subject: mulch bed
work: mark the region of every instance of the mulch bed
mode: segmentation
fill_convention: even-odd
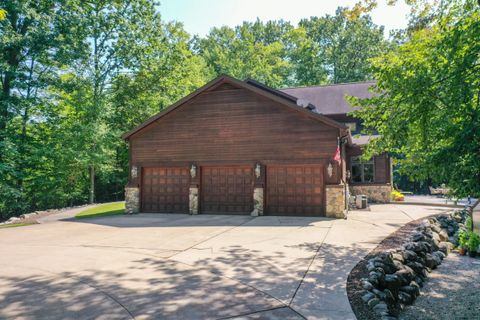
[[[378,253],[401,247],[409,237],[409,235],[415,231],[415,229],[421,225],[423,220],[438,216],[443,214],[436,214],[410,222],[391,234],[386,238],[354,267],[350,273],[347,280],[347,295],[352,308],[357,318],[362,320],[367,319],[380,319],[373,310],[369,309],[362,299],[362,295],[364,291],[362,287],[361,278],[368,278],[368,271],[366,267],[369,259],[373,258]]]

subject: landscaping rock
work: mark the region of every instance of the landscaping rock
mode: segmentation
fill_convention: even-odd
[[[411,304],[413,302],[414,298],[409,294],[403,291],[400,291],[398,295],[399,302],[403,304]]]
[[[374,289],[374,287],[369,281],[365,280],[362,283],[363,289],[370,291]]]
[[[394,251],[380,253],[367,261],[367,269],[369,273],[368,279],[362,279],[363,289],[368,291],[361,298],[375,312],[383,319],[395,319],[394,315],[406,305],[411,304],[420,294],[420,290],[432,269],[437,268],[454,245],[449,241],[458,241],[458,228],[464,228],[463,224],[468,214],[462,211],[443,215],[423,221],[408,238],[401,248]]]
[[[401,285],[402,284],[400,279],[397,275],[393,274],[386,274],[385,277],[384,281],[385,283],[385,287],[391,290],[398,290],[398,289]]]
[[[362,300],[366,303],[367,303],[371,300],[377,297],[373,294],[374,293],[369,292],[365,293],[362,297]]]
[[[379,314],[388,312],[388,307],[386,303],[385,302],[381,302],[377,304],[373,307],[373,309],[374,311]]]
[[[414,297],[416,297],[420,294],[419,287],[420,286],[407,285],[409,286],[403,286],[400,288],[400,292],[404,292],[409,294],[410,295]]]
[[[415,261],[417,258],[417,256],[415,252],[410,250],[404,250],[402,254],[402,255],[406,261]]]
[[[369,307],[373,309],[373,307],[374,307],[381,302],[380,301],[378,298],[372,298],[374,299],[369,300],[367,304],[368,304]]]
[[[434,255],[427,253],[426,256],[426,266],[431,269],[435,269],[440,263],[441,265],[441,259],[435,255]]]
[[[446,255],[448,255],[450,252],[451,247],[449,242],[440,242],[439,246],[439,250],[442,252]]]

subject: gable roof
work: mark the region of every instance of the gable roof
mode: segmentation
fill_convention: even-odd
[[[367,81],[365,82],[359,82],[329,85],[292,88],[281,89],[281,91],[291,96],[308,101],[315,106],[318,112],[324,115],[345,114],[358,109],[357,107],[352,107],[345,98],[347,96],[354,96],[360,98],[370,98],[376,94],[371,92],[367,89],[375,85],[375,81]]]
[[[191,93],[157,114],[148,119],[144,122],[131,130],[123,134],[122,138],[127,141],[131,136],[140,131],[161,118],[205,91],[211,90],[225,83],[251,91],[269,99],[277,102],[285,106],[302,113],[325,124],[339,129],[342,131],[347,132],[348,128],[336,121],[328,118],[320,114],[311,111],[313,106],[309,105],[305,108],[301,106],[297,105],[299,99],[281,91],[271,88],[252,80],[242,81],[226,75],[221,75],[195,91]]]

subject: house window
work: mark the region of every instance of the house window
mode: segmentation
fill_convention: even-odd
[[[370,183],[374,182],[374,163],[373,158],[368,161],[361,161],[359,157],[351,157],[351,176],[352,182],[361,183]]]
[[[343,124],[351,130],[349,131],[353,133],[357,131],[357,123],[355,122],[347,122]]]

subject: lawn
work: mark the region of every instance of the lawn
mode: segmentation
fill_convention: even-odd
[[[25,226],[31,225],[36,223],[18,223],[16,224],[8,224],[0,225],[0,229],[5,228],[11,228]]]
[[[98,206],[93,208],[87,209],[79,213],[74,217],[79,219],[84,218],[100,217],[114,215],[123,214],[125,211],[125,203],[123,202],[114,202],[116,203],[111,203]]]

